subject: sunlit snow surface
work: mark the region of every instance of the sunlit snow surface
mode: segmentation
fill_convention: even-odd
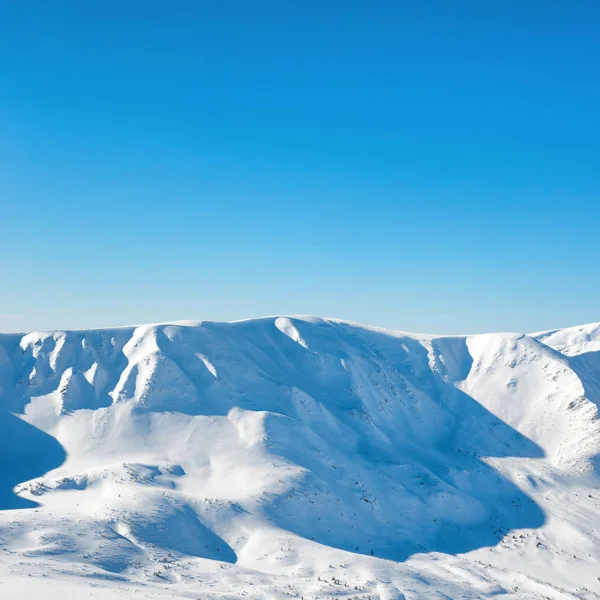
[[[0,334],[0,598],[81,598],[311,598],[412,599],[463,598],[550,599],[600,598],[600,420],[600,325],[592,325],[531,335],[509,334],[444,337],[394,332],[333,320],[304,317],[278,317],[230,323],[177,323],[108,330]]]

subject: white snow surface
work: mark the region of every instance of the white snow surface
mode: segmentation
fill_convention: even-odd
[[[438,336],[403,333],[334,320],[309,317],[277,317],[227,323],[187,322],[101,330],[0,334],[0,599],[27,598],[170,599],[319,598],[400,600],[497,598],[566,600],[600,598],[600,324],[533,334]]]

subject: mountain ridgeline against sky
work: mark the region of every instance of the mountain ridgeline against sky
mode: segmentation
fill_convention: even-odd
[[[321,587],[349,578],[342,565],[351,563],[360,581],[348,587],[348,598],[360,588],[364,598],[437,597],[406,594],[407,580],[415,590],[444,578],[444,566],[459,564],[473,598],[486,597],[472,581],[502,589],[517,571],[524,598],[555,597],[553,590],[576,588],[592,581],[590,561],[597,560],[598,538],[589,526],[599,505],[566,509],[568,496],[595,503],[594,494],[581,491],[597,487],[600,449],[600,325],[527,335],[507,334],[444,337],[388,331],[335,320],[301,317],[278,317],[228,323],[186,322],[115,329],[0,335],[0,550],[0,564],[18,573],[48,565],[79,584],[92,573],[137,586],[201,584],[220,564],[230,568],[219,589],[224,594],[251,587],[259,598],[288,586],[301,595],[328,595]],[[539,584],[534,566],[551,558],[557,572]],[[506,554],[503,548],[512,537],[530,542],[527,552]],[[470,557],[485,551],[498,562],[493,569]],[[424,563],[432,555],[440,565],[437,571]],[[262,574],[251,583],[240,583],[249,573]]]

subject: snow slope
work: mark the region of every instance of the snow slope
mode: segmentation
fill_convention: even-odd
[[[397,599],[473,598],[542,599],[600,598],[600,419],[600,324],[528,335],[510,334],[442,337],[393,332],[334,320],[303,317],[278,317],[230,323],[188,322],[106,330],[0,334],[0,598],[62,598],[326,598]]]

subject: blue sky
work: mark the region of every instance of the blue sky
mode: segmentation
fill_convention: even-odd
[[[0,330],[94,327],[180,319],[231,319],[286,313],[332,316],[406,330],[449,333],[507,330],[528,331],[600,320],[600,35],[600,4],[594,1],[410,2],[89,2],[66,0],[58,2],[0,2]]]

